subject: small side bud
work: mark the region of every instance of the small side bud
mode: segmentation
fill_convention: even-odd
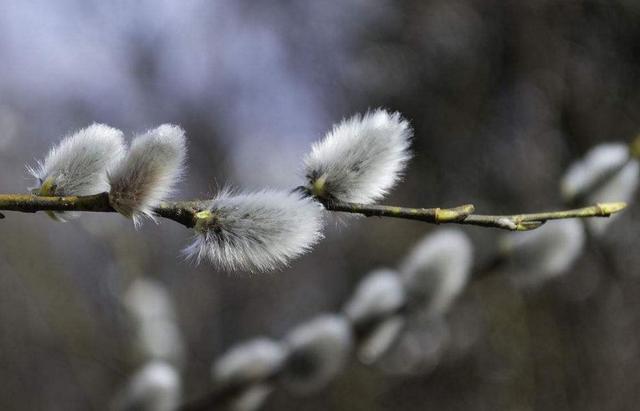
[[[447,209],[437,208],[436,211],[436,223],[443,223],[457,221],[461,221],[474,212],[475,208],[472,204],[467,204],[459,207]]]
[[[614,203],[600,203],[596,205],[599,209],[602,215],[605,216],[609,216],[613,214],[617,213],[621,211],[627,207],[627,204],[624,202],[616,202]]]

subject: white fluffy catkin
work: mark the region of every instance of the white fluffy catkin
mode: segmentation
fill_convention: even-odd
[[[126,156],[109,176],[110,190],[109,197],[112,207],[125,216],[133,219],[135,224],[140,225],[142,216],[153,217],[153,208],[171,194],[174,186],[183,173],[186,154],[185,133],[179,126],[164,124],[135,138]]]
[[[353,295],[344,308],[345,315],[354,323],[362,322],[391,314],[405,303],[405,290],[399,275],[395,272],[390,270],[381,269],[372,272],[365,277],[358,285]]]
[[[324,139],[314,144],[310,153],[306,156],[304,162],[306,176],[311,192],[318,197],[356,203],[371,203],[382,198],[394,185],[399,179],[411,155],[409,150],[412,134],[412,130],[408,122],[397,112],[391,113],[382,109],[377,109],[362,115],[356,115],[334,126]]]
[[[123,303],[127,315],[134,328],[135,333],[134,346],[139,356],[146,360],[162,360],[181,368],[184,361],[184,342],[177,321],[177,317],[174,306],[169,294],[162,284],[150,279],[136,279],[126,292]]]
[[[31,190],[34,194],[48,196],[90,195],[108,191],[109,187],[106,173],[124,156],[125,150],[122,131],[100,124],[94,124],[66,137],[56,146],[50,150],[44,161],[38,163],[36,167],[26,166],[29,173],[35,177],[37,186]],[[78,214],[56,212],[49,215],[62,221]]]
[[[178,406],[181,399],[181,383],[179,373],[170,365],[160,361],[154,361],[147,364],[137,372],[133,376],[128,384],[125,388],[116,398],[111,408],[114,411],[174,411]]]
[[[212,369],[212,377],[214,382],[218,384],[229,384],[240,383],[251,384],[267,378],[274,374],[282,365],[287,355],[286,349],[279,343],[266,338],[258,338],[233,347],[213,364]]]
[[[289,260],[303,254],[322,238],[322,207],[310,198],[301,198],[299,194],[270,190],[264,190],[259,192],[235,194],[225,190],[208,203],[208,210],[195,226],[196,236],[194,241],[185,251],[186,255],[199,261],[205,258],[226,270],[267,271],[287,264]]]
[[[414,248],[401,264],[400,272],[404,280],[410,300],[408,304],[422,305],[424,313],[428,315],[443,315],[464,288],[470,277],[473,260],[473,247],[471,242],[462,230],[450,228],[444,228],[429,234],[419,243]]]
[[[538,229],[522,233],[510,233],[504,236],[502,242],[502,247],[509,261],[509,269],[517,285],[524,286],[535,285],[549,279],[565,273],[579,256],[584,246],[585,239],[584,228],[581,222],[576,219],[550,221]]]
[[[578,197],[582,197],[585,203],[593,203],[617,201],[631,202],[640,181],[640,165],[636,159],[630,159],[629,149],[627,145],[619,143],[608,143],[596,146],[587,153],[584,158],[571,165],[561,181],[561,192],[566,201],[573,201]],[[590,219],[585,222],[596,235],[602,234],[608,225],[619,216],[615,215],[608,218],[596,219]],[[594,187],[595,182],[601,183]]]
[[[303,394],[308,393],[322,388],[344,368],[351,352],[353,341],[351,326],[345,317],[337,315],[322,315],[294,329],[285,339],[285,344],[290,348],[290,354],[283,370],[283,384],[292,391]]]

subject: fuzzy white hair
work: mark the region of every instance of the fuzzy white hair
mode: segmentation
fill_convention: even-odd
[[[298,393],[308,393],[322,388],[344,368],[351,352],[353,344],[353,338],[351,326],[347,319],[343,316],[326,314],[318,317],[299,326],[290,332],[284,341],[290,350],[289,358],[283,370],[283,383],[289,389]]]
[[[547,222],[544,226],[532,231],[521,233],[510,233],[504,236],[501,245],[509,260],[509,269],[517,285],[526,286],[539,284],[548,279],[564,274],[571,266],[579,256],[584,247],[585,239],[584,227],[580,221],[572,219]]]
[[[365,321],[387,315],[392,313],[404,304],[405,300],[405,292],[404,287],[400,278],[396,272],[383,269],[374,271],[367,275],[359,284],[350,300],[346,304],[344,310],[346,316],[354,323]]]
[[[438,230],[429,234],[419,243],[413,249],[401,264],[400,270],[410,297],[410,304],[418,304],[424,306],[424,313],[428,315],[440,315],[444,314],[469,281],[473,260],[473,245],[465,233],[458,229],[447,228]]]
[[[27,170],[36,180],[36,187],[31,190],[38,195],[61,196],[76,195],[78,196],[96,194],[109,190],[107,172],[124,156],[125,148],[121,131],[102,124],[93,124],[66,137],[56,146],[50,150],[43,162],[38,161],[35,167],[27,166]],[[79,213],[68,213],[56,212],[48,214],[62,221],[75,216]]]
[[[146,360],[157,359],[168,362],[178,367],[182,366],[184,362],[184,342],[177,321],[177,316],[173,302],[165,287],[159,282],[146,278],[142,278],[134,281],[125,294],[123,301],[125,311],[135,330],[134,347],[138,356]]]
[[[627,202],[631,201],[640,181],[640,165],[637,159],[629,159],[629,150],[626,145],[618,143],[608,143],[599,145],[590,150],[584,158],[574,163],[563,177],[561,184],[561,190],[563,197],[570,202],[579,196],[584,197],[585,202],[592,203],[619,201]],[[620,215],[615,215],[608,218],[595,218],[585,221],[590,230],[597,235],[603,234],[607,226]],[[601,181],[603,177],[607,180],[593,188],[594,183]]]
[[[220,384],[239,383],[253,383],[269,377],[281,367],[287,355],[286,349],[279,343],[266,338],[256,338],[256,339],[237,345],[233,347],[213,364],[212,369],[212,377],[215,382]]]
[[[233,194],[226,189],[207,204],[211,219],[196,225],[196,236],[194,241],[185,251],[186,255],[197,260],[207,259],[225,269],[253,271],[268,271],[287,264],[289,260],[303,254],[322,238],[323,212],[321,206],[312,199],[302,198],[299,194],[270,190],[266,190],[250,193]]]
[[[157,206],[172,193],[175,184],[183,174],[186,155],[185,131],[174,125],[164,124],[135,138],[126,156],[109,176],[109,180],[111,187],[109,196],[112,207],[125,216],[133,219],[137,227],[144,216],[153,218],[153,208]]]
[[[175,368],[168,364],[160,361],[154,361],[147,364],[133,375],[130,381],[124,390],[116,398],[111,408],[115,411],[150,410],[157,411],[173,411],[177,408],[181,399],[181,384],[180,377]]]
[[[411,155],[409,150],[412,134],[412,130],[408,122],[398,112],[390,113],[382,109],[377,109],[362,116],[356,115],[334,126],[324,139],[314,144],[311,151],[305,158],[304,162],[306,175],[312,192],[320,197],[348,202],[370,203],[383,198],[399,179]]]

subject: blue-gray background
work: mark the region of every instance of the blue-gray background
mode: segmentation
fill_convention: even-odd
[[[473,201],[480,210],[495,212],[529,211],[562,207],[557,184],[566,166],[592,146],[603,141],[629,141],[640,129],[640,3],[634,0],[588,1],[358,0],[336,1],[175,1],[0,0],[0,192],[24,192],[31,183],[23,170],[65,134],[97,121],[119,128],[129,136],[165,122],[178,123],[188,132],[189,166],[180,197],[204,197],[227,185],[245,189],[290,188],[302,183],[300,158],[333,123],[354,113],[381,106],[404,113],[415,127],[415,155],[404,180],[387,202],[420,206],[450,206]],[[331,222],[324,243],[283,271],[253,276],[219,271],[205,264],[195,268],[179,255],[191,233],[172,222],[145,225],[138,231],[118,215],[86,215],[72,223],[58,224],[41,215],[8,214],[0,223],[0,408],[7,410],[102,410],[132,369],[125,353],[131,336],[123,320],[118,300],[129,281],[144,274],[164,282],[175,299],[189,351],[185,377],[186,395],[191,398],[208,390],[210,361],[237,341],[260,334],[280,337],[292,326],[320,312],[338,309],[359,277],[379,265],[392,266],[432,227],[412,222],[373,220]],[[502,281],[491,280],[473,289],[461,302],[458,317],[478,328],[479,340],[469,355],[428,375],[408,378],[391,377],[354,363],[330,388],[310,398],[296,399],[277,391],[267,409],[414,410],[516,409],[595,410],[632,409],[640,399],[640,280],[638,276],[638,210],[632,206],[598,245],[611,257],[606,265],[589,251],[567,277],[532,293],[519,294]],[[497,233],[468,228],[481,256],[491,252]]]

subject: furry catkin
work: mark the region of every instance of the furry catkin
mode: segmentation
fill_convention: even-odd
[[[109,176],[110,188],[109,196],[112,207],[125,216],[133,219],[135,224],[139,225],[143,216],[152,217],[154,208],[171,194],[175,184],[182,175],[186,156],[185,133],[179,126],[165,124],[149,131],[142,135],[135,138],[126,156]]]
[[[391,113],[381,109],[377,109],[362,116],[356,115],[334,126],[324,139],[314,144],[311,151],[304,160],[305,169],[310,191],[317,197],[357,203],[371,203],[382,198],[398,181],[411,155],[409,150],[412,130],[408,122],[397,112]]]
[[[264,190],[259,192],[234,194],[228,191],[223,192],[208,203],[208,217],[196,226],[196,236],[193,244],[186,249],[184,253],[198,261],[206,259],[223,268],[231,270],[264,271],[271,270],[287,264],[289,260],[304,253],[321,238],[322,220],[322,208],[318,203],[308,198],[301,198],[298,194],[271,190]]]
[[[26,166],[29,173],[36,178],[37,186],[31,190],[35,195],[50,196],[68,196],[72,195],[81,196],[101,193],[109,189],[107,172],[117,164],[124,155],[125,149],[122,131],[101,124],[94,124],[66,137],[56,146],[50,150],[44,161],[40,162],[34,167]],[[74,217],[77,213],[50,212],[49,215],[62,221]]]

